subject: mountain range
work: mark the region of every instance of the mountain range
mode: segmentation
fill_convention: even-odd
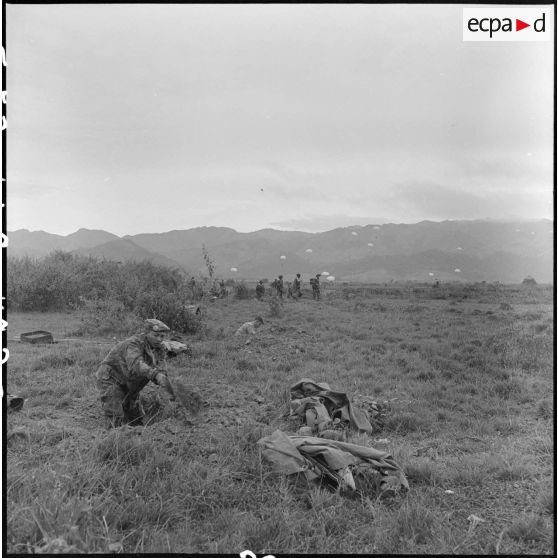
[[[148,233],[119,237],[106,231],[82,229],[66,236],[24,229],[8,232],[8,257],[25,256],[40,258],[56,250],[116,261],[147,260],[157,264],[180,268],[192,275],[208,274],[203,255],[203,248],[214,263],[216,276],[249,280],[275,277],[282,273],[288,281],[297,272],[305,278],[326,271],[340,281],[375,282],[417,280],[499,281],[503,283],[520,283],[528,274],[541,283],[552,283],[554,266],[554,223],[546,218],[535,221],[499,222],[486,220],[448,221],[439,222],[425,221],[414,224],[387,224],[343,227],[320,233],[312,233],[266,229],[248,233],[241,233],[226,227],[203,227],[159,233]]]

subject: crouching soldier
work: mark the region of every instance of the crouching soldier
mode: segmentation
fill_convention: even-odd
[[[254,321],[246,322],[239,327],[236,331],[234,335],[236,336],[249,335],[256,335],[256,330],[264,324],[264,322],[261,316],[257,316]]]
[[[155,319],[145,320],[144,331],[125,340],[113,347],[104,359],[96,372],[97,386],[100,392],[100,397],[108,428],[129,424],[133,426],[143,425],[143,414],[139,401],[139,395],[142,389],[151,381],[160,386],[169,393],[171,400],[175,398],[172,387],[166,375],[159,367],[164,365],[165,351],[163,344],[165,333],[170,329],[162,322]]]

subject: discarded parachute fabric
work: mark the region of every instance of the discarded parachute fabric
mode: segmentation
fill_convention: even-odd
[[[270,435],[262,438],[257,442],[262,448],[262,455],[271,465],[274,472],[288,475],[300,472],[304,472],[308,480],[313,480],[326,474],[340,482],[353,467],[363,464],[368,465],[384,476],[397,477],[401,489],[408,490],[408,485],[402,470],[389,453],[355,444],[309,436],[289,436],[280,430],[276,430]]]
[[[354,406],[345,393],[333,391],[327,383],[323,382],[318,383],[308,378],[303,378],[290,387],[292,403],[300,402],[300,404],[291,404],[292,412],[304,418],[308,426],[322,430],[320,424],[337,418],[350,424],[350,427],[358,431],[371,433],[373,429],[366,412]],[[313,413],[308,413],[308,409],[314,409]]]

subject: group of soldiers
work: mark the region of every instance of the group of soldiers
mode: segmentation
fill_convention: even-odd
[[[271,282],[271,287],[279,298],[283,299],[285,292],[285,286],[287,298],[291,298],[295,301],[302,297],[302,281],[301,274],[297,273],[293,281],[284,283],[283,279],[283,275],[278,275],[278,277]],[[320,274],[316,274],[316,276],[311,278],[309,282],[312,288],[313,299],[320,300]],[[256,296],[258,300],[262,299],[265,293],[265,287],[262,279],[260,280],[256,286]]]
[[[228,291],[227,291],[224,279],[221,279],[217,285],[217,280],[214,280],[210,288],[209,292],[209,296],[220,298],[224,298],[228,296]],[[204,290],[203,285],[198,285],[193,275],[188,282],[188,286],[192,293],[192,297],[195,299],[201,299],[204,295]]]

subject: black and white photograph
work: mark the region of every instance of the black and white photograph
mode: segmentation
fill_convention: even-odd
[[[4,552],[10,554],[229,554],[247,558],[293,554],[555,555],[555,377],[556,3],[49,3],[3,3],[2,100],[3,207],[2,211]]]

